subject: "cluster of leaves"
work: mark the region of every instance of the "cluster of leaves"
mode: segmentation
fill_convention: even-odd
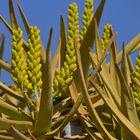
[[[51,42],[53,29],[51,27],[46,51],[42,44],[37,27],[31,27],[24,14],[19,3],[18,6],[28,37],[28,43],[22,36],[22,32],[18,24],[14,10],[12,0],[9,0],[9,5],[11,25],[6,22],[4,18],[0,15],[0,19],[8,29],[12,35],[12,58],[11,56],[12,67],[2,59],[5,41],[4,35],[0,35],[0,68],[5,70],[11,74],[15,85],[8,86],[0,81],[0,87],[1,91],[0,96],[0,139],[9,140],[21,139],[26,140],[36,139],[40,140],[47,139],[64,139],[66,138],[61,138],[61,132],[70,121],[75,120],[80,121],[83,133],[68,137],[66,139],[97,139],[101,140],[106,139],[123,139],[125,140],[140,139],[140,117],[139,113],[140,103],[140,88],[139,79],[140,71],[139,54],[136,59],[137,63],[135,69],[131,59],[130,54],[138,50],[140,46],[140,33],[130,42],[126,45],[123,44],[122,51],[117,53],[117,44],[115,40],[117,33],[112,31],[112,26],[109,24],[105,25],[103,37],[99,36],[98,28],[105,3],[105,0],[101,0],[101,1],[94,15],[93,12],[93,0],[86,0],[83,18],[83,24],[82,31],[79,31],[77,4],[76,3],[70,4],[68,19],[69,20],[68,27],[68,35],[66,35],[63,17],[60,18],[60,39],[58,43],[58,48],[52,60],[51,55]],[[110,57],[109,61],[105,60],[107,55]],[[74,60],[71,62],[72,57]]]

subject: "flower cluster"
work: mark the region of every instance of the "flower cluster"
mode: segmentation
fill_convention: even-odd
[[[66,92],[68,88],[68,87],[71,82],[73,78],[73,73],[76,67],[76,58],[74,46],[74,40],[77,40],[79,43],[79,25],[78,21],[79,21],[78,11],[78,7],[76,3],[73,3],[69,5],[68,13],[68,21],[69,19],[68,26],[68,30],[67,43],[65,55],[65,60],[63,66],[61,68],[60,73],[56,75],[53,85],[53,93],[56,92],[58,92],[57,96],[61,96],[62,92]]]
[[[26,89],[26,88],[30,89],[31,88],[31,84],[29,82],[27,72],[26,74],[27,66],[26,62],[25,53],[23,47],[23,36],[22,38],[23,33],[21,29],[19,27],[16,31],[16,29],[13,29],[12,34],[12,40],[11,44],[12,48],[11,50],[12,54],[11,60],[12,66],[12,78],[14,82],[15,89],[19,91],[22,91]]]
[[[33,91],[34,89],[35,87],[37,91],[39,91],[42,84],[42,80],[41,78],[42,74],[41,69],[42,65],[41,64],[41,46],[40,35],[40,31],[35,25],[34,27],[30,27],[30,31],[28,37],[29,51],[28,49],[27,56],[27,60],[28,68],[27,72],[29,76],[30,81]]]
[[[112,25],[110,24],[106,24],[104,27],[103,36],[101,40],[102,50],[104,51],[108,43],[111,38],[111,31]]]
[[[140,116],[140,87],[136,86],[138,85],[133,84],[132,86],[135,100],[136,106],[137,111]],[[140,81],[140,52],[139,52],[137,57],[136,60],[135,72],[132,73],[132,80],[136,79],[136,80]]]
[[[86,34],[88,26],[90,25],[90,21],[91,22],[94,15],[93,13],[94,7],[94,5],[93,0],[86,0],[85,5],[84,12],[82,16],[83,21],[81,22],[83,22],[82,31],[80,33],[80,41],[82,42],[83,39],[85,34]]]

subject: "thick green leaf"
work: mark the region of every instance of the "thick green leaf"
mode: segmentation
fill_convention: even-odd
[[[51,126],[52,120],[53,107],[52,92],[52,70],[51,63],[52,65],[51,60],[51,42],[53,29],[51,27],[50,34],[47,47],[46,52],[46,61],[44,62],[43,63],[42,81],[43,80],[42,90],[40,102],[40,107],[38,115],[35,126],[34,134],[36,135],[40,135],[49,131]]]
[[[60,56],[61,54],[60,59],[60,67],[62,67],[65,60],[65,56],[66,46],[66,32],[64,20],[62,16],[61,15],[60,22],[60,33],[61,45]]]
[[[9,129],[12,125],[16,127],[15,128],[19,130],[20,131],[27,131],[27,129],[32,129],[33,127],[33,123],[29,121],[21,121],[6,119],[0,118],[0,130],[9,130]]]
[[[9,0],[9,13],[10,17],[11,25],[13,29],[17,29],[19,27],[16,17],[13,5],[13,0]]]
[[[102,89],[97,85],[94,81],[90,80],[91,83],[97,91],[101,96],[105,103],[113,114],[118,120],[120,124],[126,128],[130,133],[131,134],[137,139],[139,139],[140,137],[140,133],[139,129],[138,129],[124,116],[112,102]]]
[[[5,102],[0,98],[0,113],[3,113],[9,116],[10,118],[18,120],[27,120],[27,121],[31,120],[30,116],[29,115],[22,112],[23,111]]]

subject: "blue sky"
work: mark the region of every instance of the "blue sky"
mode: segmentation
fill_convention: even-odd
[[[67,21],[67,9],[69,4],[73,2],[76,2],[79,7],[79,11],[80,21],[81,19],[81,15],[83,11],[84,5],[85,0],[33,0],[13,0],[18,19],[20,25],[23,30],[23,26],[17,7],[17,3],[18,1],[21,5],[26,16],[29,21],[30,25],[36,25],[41,31],[41,37],[43,41],[43,43],[46,47],[50,27],[53,27],[54,31],[53,34],[52,47],[53,53],[55,49],[56,51],[58,37],[59,35],[60,20],[60,15],[64,16],[65,24]],[[105,8],[102,17],[101,23],[99,27],[100,33],[102,32],[104,24],[109,23],[111,23],[115,32],[116,30],[118,33],[116,40],[118,44],[120,51],[122,44],[124,40],[126,44],[134,37],[140,32],[140,0],[106,0]],[[6,28],[4,27],[3,23],[0,23],[0,34],[4,33],[6,37],[6,42],[7,42],[5,47],[4,60],[9,62],[10,58],[10,47],[11,49],[10,42],[10,34]],[[0,13],[10,24],[9,17],[8,4],[8,0],[0,0]],[[10,78],[3,76],[2,77],[2,81],[10,83]],[[95,6],[95,11],[100,1],[98,0],[94,0]],[[3,75],[7,74],[4,71]]]

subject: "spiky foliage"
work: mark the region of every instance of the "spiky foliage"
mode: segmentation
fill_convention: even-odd
[[[60,97],[61,95],[61,94],[66,92],[68,89],[68,87],[71,82],[73,78],[73,73],[76,67],[76,59],[74,47],[74,42],[75,38],[79,43],[79,24],[78,7],[76,3],[73,3],[69,5],[68,14],[68,30],[67,43],[65,55],[65,59],[64,64],[61,69],[59,74],[57,74],[53,84],[53,92],[56,92]]]
[[[12,34],[12,43],[11,41],[12,49],[11,48],[12,55],[11,59],[12,67],[12,78],[15,84],[15,89],[19,90],[17,91],[22,91],[26,89],[27,88],[31,89],[31,83],[29,83],[27,71],[27,67],[26,60],[23,47],[23,39],[22,35],[23,33],[21,29],[19,27],[16,31],[16,29],[13,29]]]
[[[85,34],[86,34],[87,29],[90,24],[91,21],[94,15],[93,13],[94,7],[94,1],[92,0],[86,0],[85,5],[84,12],[82,16],[82,20],[83,18],[82,23],[83,23],[82,30],[80,33],[80,41],[82,42],[83,39]]]
[[[41,50],[40,35],[40,31],[35,25],[34,27],[30,27],[30,31],[28,37],[29,51],[27,53],[27,58],[28,70],[27,70],[29,77],[30,81],[29,81],[32,87],[32,90],[37,90],[38,93],[40,90],[41,84],[42,86],[42,82],[41,78],[42,74],[41,70],[42,64],[40,63],[41,61]]]
[[[135,101],[136,105],[136,107],[137,111],[140,118],[140,87],[135,84],[132,85]],[[132,80],[135,80],[140,81],[140,50],[136,59],[135,73],[134,71],[132,74]]]
[[[101,40],[102,50],[104,51],[107,45],[111,38],[111,31],[112,25],[110,24],[106,24],[104,27],[103,35]]]
[[[1,15],[0,18],[12,34],[13,35],[15,34],[16,38],[13,36],[13,42],[15,42],[16,46],[12,45],[13,52],[12,53],[12,67],[7,63],[0,59],[0,67],[13,75],[13,71],[17,63],[21,61],[23,65],[26,64],[26,72],[29,74],[28,79],[31,84],[31,90],[22,91],[21,86],[19,86],[18,90],[14,90],[0,81],[0,139],[36,139],[40,140],[51,139],[111,139],[111,140],[118,139],[131,140],[140,138],[140,121],[136,113],[135,103],[133,99],[133,94],[130,85],[135,85],[133,89],[135,90],[138,85],[139,88],[139,76],[136,76],[131,80],[131,71],[133,71],[133,67],[129,55],[134,51],[139,50],[140,34],[135,37],[132,41],[125,46],[121,52],[117,53],[117,46],[115,41],[116,33],[112,33],[111,38],[103,54],[101,47],[101,39],[98,31],[98,27],[102,13],[105,1],[102,0],[95,14],[97,19],[92,20],[91,24],[87,28],[87,30],[81,43],[78,37],[79,29],[75,18],[68,17],[70,23],[71,21],[76,29],[73,29],[73,26],[69,25],[68,36],[65,35],[64,23],[61,17],[61,35],[62,47],[67,50],[61,52],[59,51],[55,54],[54,58],[51,62],[51,48],[52,30],[51,28],[46,51],[46,55],[43,46],[41,46],[41,63],[40,60],[40,43],[39,30],[35,27],[31,27],[31,28],[19,4],[18,7],[28,35],[29,40],[28,42],[22,37],[18,37],[21,32],[18,28],[19,26],[17,22],[13,7],[12,0],[9,0],[10,17],[12,28]],[[52,95],[52,77],[54,77],[55,69],[59,60],[59,55],[63,59],[58,68],[60,68],[60,73],[55,75],[56,85],[65,85],[60,87],[63,89],[56,88],[59,94],[62,89],[65,93],[69,88],[69,94],[68,94],[59,99]],[[81,129],[81,133],[77,133],[72,136],[65,137],[61,133],[66,125],[73,120],[79,121],[81,125],[77,129]],[[36,77],[39,72],[42,72],[42,86],[37,86],[38,80]],[[72,11],[78,7],[74,3],[69,7],[73,10],[69,10],[70,16],[74,14]],[[19,60],[19,54],[17,47],[25,46]],[[139,56],[138,54],[136,69],[136,75],[139,71]],[[42,64],[42,68],[37,72],[33,70],[40,64]],[[111,57],[108,61],[104,61],[107,54]],[[37,95],[40,88],[42,89],[40,96]],[[72,83],[71,81],[70,75],[75,78]],[[66,83],[67,78],[63,78],[69,76],[70,80]],[[78,40],[73,45],[73,39]],[[19,80],[17,84],[22,85],[21,81]],[[36,93],[36,99],[34,98],[33,93]],[[88,70],[92,63],[91,71]],[[73,61],[74,63],[71,62],[74,56],[76,56]],[[57,102],[52,102],[52,98],[56,101]],[[76,64],[76,66],[72,66],[70,64]],[[68,76],[66,76],[66,72],[68,70]],[[77,71],[73,72],[76,67]],[[14,28],[16,32],[12,32]],[[91,51],[94,46],[96,48]],[[16,79],[18,75],[14,75]],[[22,39],[21,43],[18,42]],[[18,76],[22,70],[20,70]],[[90,72],[90,75],[86,75]],[[32,107],[32,109],[26,107]],[[38,61],[33,61],[38,59]]]

